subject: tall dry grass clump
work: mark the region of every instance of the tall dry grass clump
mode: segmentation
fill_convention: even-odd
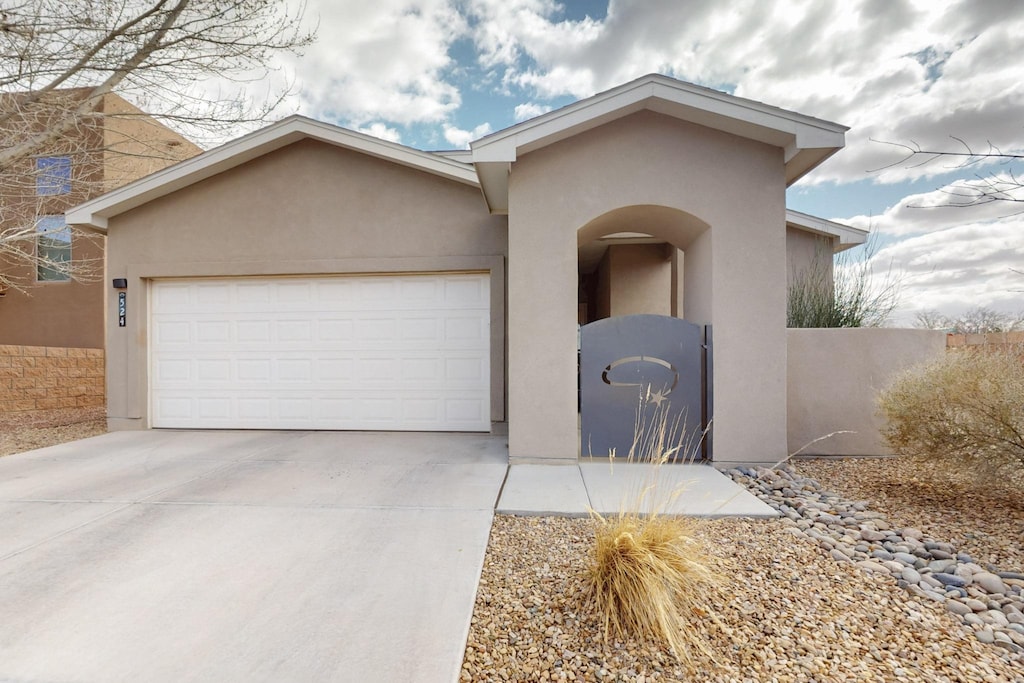
[[[667,507],[682,491],[678,489],[667,491],[658,486],[658,470],[671,461],[693,460],[699,452],[700,436],[687,438],[682,427],[686,420],[670,420],[660,406],[645,420],[642,404],[639,409],[632,448],[625,459],[627,463],[647,465],[646,480],[623,504],[618,514],[606,517],[592,510],[591,518],[594,523],[594,546],[587,577],[587,596],[603,623],[605,638],[630,636],[663,641],[682,664],[690,666],[695,650],[711,656],[706,640],[708,623],[719,623],[714,614],[714,588],[722,583],[721,575],[713,568],[718,561],[710,555],[704,541],[695,533],[697,520],[666,514]]]
[[[705,631],[709,620],[714,618],[713,606],[709,604],[709,586],[721,580],[710,565],[707,549],[693,534],[693,522],[682,518],[655,514],[646,516],[625,512],[609,519],[596,515],[594,558],[589,574],[590,593],[596,609],[604,623],[605,636],[651,638],[663,641],[682,663],[691,662],[694,649],[710,655],[705,639]]]
[[[888,422],[881,432],[889,445],[898,453],[925,459],[939,459],[970,467],[980,474],[991,475],[1024,465],[1024,346],[990,350],[951,350],[939,359],[911,369],[899,376],[879,397],[880,410]]]

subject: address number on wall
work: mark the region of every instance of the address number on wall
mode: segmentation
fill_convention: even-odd
[[[126,327],[126,292],[118,292],[118,327]]]

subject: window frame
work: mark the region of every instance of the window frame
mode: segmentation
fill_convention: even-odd
[[[35,159],[36,175],[36,196],[59,196],[71,193],[72,177],[72,162],[70,156],[42,156]]]
[[[47,256],[52,258],[51,253],[57,252],[65,254],[65,258],[55,259],[62,263],[69,263],[73,257],[73,238],[70,227],[66,223],[63,215],[45,215],[37,217],[35,224],[36,250],[35,279],[37,283],[54,283],[67,282],[71,280],[70,274],[42,264],[39,260],[42,256],[43,250],[47,250]],[[44,244],[42,240],[49,240],[50,244]]]

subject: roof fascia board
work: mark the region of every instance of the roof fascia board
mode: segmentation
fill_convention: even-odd
[[[837,252],[866,242],[869,231],[807,214],[793,210],[786,209],[786,224],[795,228],[819,235],[838,238],[840,247]]]
[[[657,75],[650,75],[487,136],[471,143],[474,161],[515,161],[518,153],[524,153],[645,108],[711,127],[784,147],[792,141],[797,146],[842,147],[848,127]]]
[[[299,116],[293,116],[236,139],[202,154],[164,169],[76,207],[66,213],[68,224],[89,226],[106,231],[106,219],[225,171],[304,139],[312,139],[369,155],[475,187],[479,186],[478,176],[470,164],[427,153],[377,138]]]

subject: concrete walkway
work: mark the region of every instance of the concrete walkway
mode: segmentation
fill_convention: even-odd
[[[776,511],[714,468],[706,465],[667,464],[657,467],[640,464],[615,463],[597,459],[564,466],[534,465],[511,465],[496,511],[507,514],[576,516],[587,515],[591,509],[606,516],[639,506],[642,511],[705,517],[743,516],[761,518],[779,516]]]
[[[406,681],[451,683],[457,680],[494,512],[584,515],[591,507],[609,513],[649,483],[649,471],[603,463],[540,467],[507,465],[506,439],[484,435],[327,432],[184,432],[158,430],[115,433],[0,459],[0,605],[0,681]],[[657,503],[672,497],[670,510],[702,515],[767,515],[770,510],[713,468],[665,466],[657,477],[660,487],[646,499]]]

